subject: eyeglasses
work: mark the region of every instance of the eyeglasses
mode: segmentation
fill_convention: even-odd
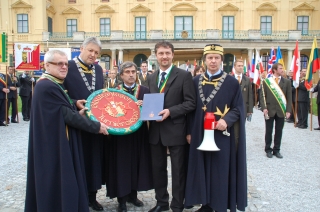
[[[47,62],[54,65],[56,65],[62,68],[64,66],[69,67],[69,64],[64,62],[57,62],[59,63],[51,62]]]

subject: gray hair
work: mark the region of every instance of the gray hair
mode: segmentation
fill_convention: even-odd
[[[81,46],[84,48],[90,43],[92,43],[100,47],[100,51],[102,47],[101,45],[101,41],[96,37],[89,37],[87,38],[86,38],[83,42]]]
[[[44,57],[44,63],[51,62],[52,62],[53,58],[54,60],[54,55],[57,54],[62,55],[60,56],[65,56],[67,57],[66,53],[60,50],[54,49],[55,50],[51,50],[47,51]]]
[[[120,75],[122,75],[125,69],[132,67],[135,67],[135,70],[139,70],[138,69],[137,65],[133,62],[129,61],[127,61],[123,62],[120,66]]]

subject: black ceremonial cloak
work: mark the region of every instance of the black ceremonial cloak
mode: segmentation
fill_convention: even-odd
[[[234,211],[239,210],[244,211],[247,204],[247,182],[246,159],[246,143],[244,106],[240,87],[238,82],[234,77],[226,76],[225,80],[213,100],[208,103],[206,112],[218,112],[225,113],[226,108],[230,108],[223,118],[227,123],[230,136],[223,135],[223,131],[215,130],[214,137],[216,144],[221,151],[201,151],[196,149],[202,143],[204,132],[204,117],[205,113],[202,109],[203,105],[199,95],[199,90],[198,85],[200,76],[194,77],[194,86],[197,91],[197,107],[191,118],[191,139],[186,189],[185,205],[193,205],[197,204],[208,205],[214,210],[219,211],[227,211],[227,209]],[[233,124],[237,121],[240,121],[238,145],[237,150],[236,149]],[[206,99],[215,87],[207,84],[203,86],[203,92]],[[222,117],[219,115],[215,115],[217,121]],[[215,77],[216,78],[221,77],[222,73]]]
[[[142,191],[153,189],[151,162],[151,156],[149,140],[149,136],[147,122],[143,122],[142,126],[135,132],[127,135],[109,135],[109,140],[106,144],[105,152],[106,162],[106,180],[107,194],[110,198],[119,197],[123,197],[131,193],[131,190]],[[144,93],[149,93],[149,89],[141,85],[137,100],[143,100]]]
[[[35,87],[32,102],[30,125],[28,154],[27,177],[25,212],[40,212],[44,211],[49,212],[82,212],[89,211],[88,204],[86,183],[82,148],[80,135],[79,131],[69,126],[67,130],[62,111],[62,106],[67,107],[72,110],[76,110],[75,106],[71,105],[63,91],[54,83],[45,79],[39,81]]]
[[[84,158],[85,164],[86,177],[88,189],[89,192],[98,191],[103,183],[103,144],[104,136],[101,134],[95,134],[83,131],[81,131],[81,135],[82,141]],[[64,81],[64,85],[70,97],[75,100],[87,99],[91,93],[87,88],[84,81],[81,76],[74,60],[69,60],[69,65],[68,74]],[[95,91],[102,89],[104,83],[104,79],[101,66],[97,65],[94,65],[96,78]],[[86,77],[90,86],[92,85],[92,74],[85,74]]]

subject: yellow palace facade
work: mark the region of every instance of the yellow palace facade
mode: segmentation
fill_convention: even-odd
[[[202,49],[206,44],[217,43],[223,45],[225,54],[224,70],[230,71],[234,57],[250,60],[254,51],[258,50],[266,66],[271,46],[276,49],[280,46],[286,67],[290,66],[292,56],[296,40],[298,40],[302,66],[305,67],[307,63],[314,36],[320,39],[320,0],[314,0],[210,0],[0,0],[0,32],[8,32],[8,59],[12,64],[13,43],[37,43],[41,45],[41,51],[45,52],[49,48],[60,47],[79,48],[83,40],[87,37],[96,36],[102,41],[102,48],[100,64],[107,69],[111,69],[115,61],[133,61],[138,65],[144,60],[149,59],[153,64],[153,68],[156,68],[155,56],[153,50],[155,43],[161,40],[167,40],[173,43],[175,50],[174,63],[182,68],[186,67],[186,61],[191,61],[189,66],[192,70],[194,62],[201,64]],[[3,63],[0,71],[4,72]]]

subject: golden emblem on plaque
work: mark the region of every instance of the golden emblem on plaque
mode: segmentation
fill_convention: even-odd
[[[149,115],[150,118],[154,117],[154,114],[152,110],[151,113]]]
[[[113,117],[120,117],[125,115],[126,111],[123,103],[122,102],[118,102],[116,103],[113,101],[111,101],[105,109],[108,114]]]

